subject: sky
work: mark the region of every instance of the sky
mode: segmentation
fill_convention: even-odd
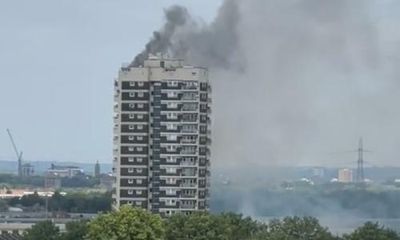
[[[20,151],[24,151],[24,159],[31,161],[44,160],[48,161],[103,162],[112,162],[112,131],[113,81],[121,64],[131,61],[142,49],[151,36],[153,31],[159,29],[164,20],[164,9],[174,4],[185,5],[192,14],[207,23],[215,17],[221,0],[196,1],[182,0],[154,0],[150,1],[128,0],[34,0],[16,0],[12,1],[0,1],[0,160],[12,160],[16,158],[5,129],[10,128]]]
[[[366,155],[367,166],[400,166],[398,147],[400,140],[400,70],[400,34],[398,30],[400,2],[396,0],[337,0],[333,1],[313,0],[208,0],[204,1],[170,0],[137,1],[127,0],[47,0],[27,1],[16,0],[0,2],[0,160],[16,159],[5,129],[10,128],[25,159],[35,161],[111,162],[112,149],[113,81],[121,65],[131,61],[151,38],[153,32],[164,26],[164,10],[175,3],[187,7],[189,14],[184,24],[174,29],[166,51],[179,54],[194,65],[209,66],[213,86],[212,125],[213,129],[212,159],[213,167],[283,165],[297,166],[312,165],[354,167],[357,155],[346,151],[356,149],[360,137],[364,138],[365,147],[374,152]]]

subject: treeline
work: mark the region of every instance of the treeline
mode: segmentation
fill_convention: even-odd
[[[326,188],[319,188],[315,187],[307,189],[298,190],[294,189],[284,190],[280,189],[276,190],[259,189],[247,190],[242,190],[226,187],[219,187],[212,191],[211,205],[212,211],[216,212],[223,211],[238,211],[253,215],[262,216],[275,216],[302,215],[321,217],[328,217],[334,215],[352,215],[361,218],[400,218],[400,206],[399,202],[400,196],[400,191],[372,191],[364,189]]]
[[[226,213],[215,215],[204,213],[198,213],[190,215],[175,215],[166,219],[161,219],[159,215],[149,213],[145,210],[124,206],[119,211],[101,215],[88,222],[71,222],[66,225],[66,231],[62,232],[50,221],[38,223],[24,234],[24,240],[92,240],[105,239],[122,240],[131,239],[154,240],[400,240],[400,235],[391,230],[369,222],[351,233],[340,236],[335,236],[326,228],[321,226],[316,218],[308,217],[288,217],[281,220],[274,220],[267,224],[261,223],[247,217],[231,213]]]
[[[45,183],[45,176],[39,176],[21,177],[11,174],[0,174],[0,183],[5,187],[9,186],[12,187],[30,186],[31,187],[44,187]],[[100,184],[100,180],[92,176],[81,174],[73,177],[65,177],[61,178],[61,186],[67,188],[91,188],[96,186]]]
[[[55,192],[52,196],[47,199],[48,209],[50,211],[57,212],[80,213],[94,213],[110,211],[111,209],[111,192],[103,193],[94,192],[90,193],[78,192],[80,193],[69,193],[65,195],[60,194],[60,192]],[[38,195],[35,191],[35,194],[25,195],[21,198],[17,197],[5,200],[0,205],[4,209],[5,206],[14,207],[18,207],[27,208],[32,211],[41,211],[45,208],[46,204],[46,198]]]
[[[4,187],[9,186],[13,187],[18,186],[25,186],[42,187],[44,186],[45,180],[43,176],[42,176],[20,177],[16,175],[12,174],[0,174],[0,182]]]

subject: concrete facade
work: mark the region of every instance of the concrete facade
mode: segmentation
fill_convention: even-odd
[[[115,82],[114,107],[114,131],[113,174],[115,178],[113,201],[116,208],[124,204],[128,204],[145,208],[155,213],[159,213],[163,216],[168,216],[178,212],[190,214],[195,211],[207,211],[209,205],[208,201],[210,178],[210,123],[211,87],[209,82],[207,69],[189,66],[184,66],[182,60],[151,56],[145,63],[143,67],[123,67],[119,72],[118,78]]]

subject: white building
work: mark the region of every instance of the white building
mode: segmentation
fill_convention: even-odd
[[[338,172],[338,182],[345,183],[349,183],[353,182],[353,171],[350,169],[345,168],[343,169],[339,169]]]

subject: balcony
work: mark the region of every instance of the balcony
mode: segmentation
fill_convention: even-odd
[[[180,142],[182,144],[197,144],[197,140],[195,139],[184,139],[182,138]]]
[[[180,196],[182,198],[196,198],[196,196],[197,198],[196,193],[187,194],[181,193]]]
[[[183,84],[182,89],[185,90],[197,90],[198,88],[197,84],[193,83],[185,83],[187,84]]]
[[[197,94],[193,93],[194,94],[188,93],[184,93],[181,98],[182,101],[196,101],[198,98]]]
[[[197,184],[195,183],[181,183],[180,186],[182,188],[196,188],[197,186]]]

